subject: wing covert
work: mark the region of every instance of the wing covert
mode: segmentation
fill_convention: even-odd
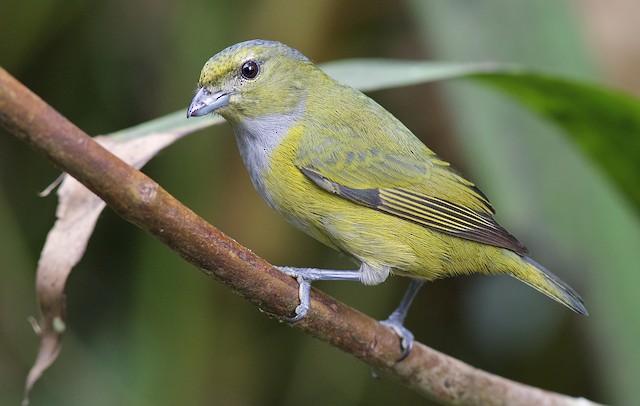
[[[352,188],[329,179],[313,168],[299,168],[302,172],[306,176],[322,189],[359,204],[397,217],[440,232],[458,237],[508,249],[522,255],[526,254],[527,250],[522,244],[495,221],[490,213],[474,210],[459,204],[402,187],[380,188]]]

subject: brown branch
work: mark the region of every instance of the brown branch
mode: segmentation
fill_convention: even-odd
[[[70,174],[99,196],[124,219],[153,234],[169,247],[206,274],[223,283],[270,315],[280,320],[291,315],[298,302],[297,283],[242,246],[216,229],[178,201],[147,176],[129,166],[107,151],[7,73],[0,67],[0,124],[8,131],[44,155],[58,167]],[[408,358],[397,363],[400,351],[398,337],[390,330],[371,318],[314,289],[309,315],[294,326],[359,358],[379,373],[393,378],[421,394],[444,404],[516,405],[521,404],[554,405],[593,404],[586,400],[573,398],[517,383],[477,369],[417,342]]]

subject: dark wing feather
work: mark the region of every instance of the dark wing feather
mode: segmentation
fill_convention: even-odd
[[[400,187],[382,188],[353,188],[334,182],[311,168],[300,168],[303,174],[323,189],[359,204],[377,210],[440,232],[458,237],[504,248],[511,250],[521,255],[525,255],[528,251],[520,242],[497,223],[489,213],[477,211],[449,201]]]

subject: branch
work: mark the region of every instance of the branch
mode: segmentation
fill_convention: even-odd
[[[178,201],[147,176],[129,166],[107,151],[7,73],[0,67],[0,125],[49,159],[54,164],[74,177],[101,198],[124,219],[149,232],[207,275],[224,284],[274,318],[283,321],[285,316],[290,316],[298,303],[298,286],[295,280],[281,273],[265,261],[212,226]],[[470,405],[474,404],[499,405],[533,404],[544,405],[586,405],[594,403],[584,399],[577,399],[517,383],[480,370],[416,342],[408,358],[396,363],[401,353],[398,338],[393,331],[371,318],[314,289],[311,295],[311,308],[307,316],[293,326],[358,358],[377,372],[399,381],[422,395],[444,404]]]

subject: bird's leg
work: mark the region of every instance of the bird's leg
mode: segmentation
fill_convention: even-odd
[[[362,273],[361,269],[357,270],[331,270],[311,268],[279,267],[275,267],[284,273],[297,279],[299,286],[299,297],[300,303],[295,310],[295,316],[286,319],[291,322],[296,322],[305,317],[310,307],[310,290],[312,282],[318,280],[335,280],[360,281]]]
[[[299,297],[300,303],[295,310],[295,316],[287,319],[291,322],[296,322],[305,317],[310,307],[310,290],[312,282],[318,280],[330,280],[363,281],[369,284],[376,284],[382,282],[387,277],[389,269],[385,266],[380,273],[372,272],[373,268],[368,264],[363,262],[359,270],[331,270],[311,268],[279,267],[275,267],[284,273],[295,278],[299,284]],[[410,306],[417,293],[425,281],[412,278],[410,284],[398,308],[385,320],[380,322],[390,328],[400,337],[403,352],[399,360],[400,361],[407,357],[411,350],[414,340],[413,335],[403,324]]]
[[[383,324],[393,329],[396,334],[400,337],[401,341],[402,354],[398,361],[405,359],[409,354],[412,348],[414,340],[413,334],[403,325],[409,309],[413,300],[424,282],[425,280],[411,279],[410,285],[404,295],[400,304],[387,319],[380,322]]]

